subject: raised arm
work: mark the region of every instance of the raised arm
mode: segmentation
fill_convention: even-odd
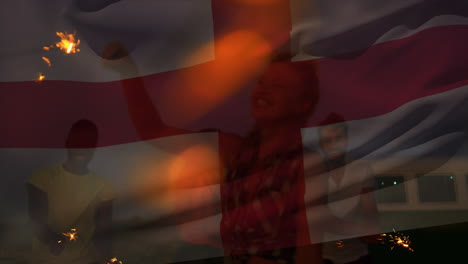
[[[146,140],[156,138],[165,137],[189,133],[191,133],[191,131],[181,129],[167,125],[162,119],[157,108],[153,103],[145,88],[141,78],[131,78],[129,79],[123,79],[122,82],[125,98],[128,105],[128,110],[133,123],[142,139]],[[136,65],[131,65],[134,71],[138,72]]]
[[[124,91],[125,100],[126,100],[130,117],[138,133],[143,140],[147,140],[178,135],[194,133],[195,132],[167,125],[160,114],[158,107],[154,104],[145,87],[142,79],[134,76],[140,76],[138,67],[127,53],[124,47],[116,43],[108,45],[103,54],[103,66],[119,73],[122,81],[121,81]],[[219,142],[219,149],[222,161],[230,162],[232,156],[237,150],[241,139],[236,135],[220,133]],[[177,142],[171,141],[150,141],[154,146],[168,152],[177,153],[199,142],[193,142],[188,139],[178,139]],[[112,58],[115,54],[119,54],[120,59],[116,60],[108,60],[105,58]]]
[[[154,104],[144,86],[143,80],[139,77],[139,71],[137,66],[122,45],[118,43],[110,43],[103,52],[103,66],[120,74],[121,82],[124,90],[124,94],[127,104],[129,113],[132,121],[138,133],[143,140],[147,140],[156,138],[176,135],[190,133],[190,131],[185,130],[169,126],[162,119],[160,115],[159,110]],[[111,60],[117,53],[121,59],[115,60]]]

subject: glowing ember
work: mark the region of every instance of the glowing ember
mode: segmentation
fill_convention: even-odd
[[[80,39],[75,39],[75,34],[68,34],[67,32],[61,33],[63,32],[56,32],[56,35],[60,37],[61,41],[55,43],[55,46],[67,54],[76,53],[80,51],[81,50],[76,47],[78,47],[80,43]]]
[[[74,241],[76,240],[78,236],[77,235],[76,229],[71,229],[70,232],[64,233],[61,234],[67,237],[68,237],[69,241]]]
[[[123,262],[119,260],[115,257],[113,258],[111,258],[106,264],[116,263],[121,264],[123,264]]]
[[[33,80],[37,83],[38,83],[42,82],[45,78],[45,75],[41,74],[43,73],[38,73],[38,77],[35,79]]]
[[[344,247],[344,242],[341,240],[337,241],[336,240],[336,245],[339,249],[340,248]]]
[[[49,66],[47,67],[51,67],[51,63],[50,59],[49,59],[46,57],[42,57],[42,60]]]
[[[414,249],[410,247],[411,242],[409,238],[409,236],[406,236],[399,232],[396,232],[393,228],[393,233],[387,234],[381,234],[381,238],[382,237],[388,238],[385,240],[391,244],[391,249],[392,251],[395,247],[396,246],[400,246],[407,249],[412,252],[414,252]]]

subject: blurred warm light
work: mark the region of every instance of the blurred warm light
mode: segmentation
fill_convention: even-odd
[[[201,187],[220,182],[220,170],[218,153],[210,146],[204,145],[196,145],[188,148],[173,158],[170,164],[168,173],[169,187],[170,189],[191,188]]]
[[[216,41],[216,45],[215,60],[204,65],[188,69],[176,75],[170,84],[171,87],[176,87],[176,89],[170,89],[169,97],[164,101],[172,103],[168,106],[167,113],[168,119],[174,120],[179,124],[187,124],[199,118],[218,105],[222,104],[231,96],[243,88],[248,81],[253,79],[262,69],[271,50],[269,43],[262,37],[254,32],[244,30],[240,30],[229,34]],[[212,49],[214,43],[209,43],[196,51],[188,61],[189,65],[193,59],[201,57]]]
[[[170,161],[168,173],[169,187],[168,205],[172,206],[177,211],[192,210],[190,215],[175,219],[181,224],[178,228],[181,238],[188,242],[196,244],[205,244],[208,240],[203,232],[194,234],[194,227],[190,225],[182,225],[187,221],[203,219],[217,212],[217,208],[213,208],[216,195],[219,191],[219,184],[221,181],[221,172],[218,153],[212,146],[199,144],[191,147],[182,152]]]
[[[139,165],[130,172],[131,175],[129,184],[132,195],[141,203],[146,206],[162,209],[164,204],[165,196],[167,196],[168,190],[167,184],[168,172],[167,168],[169,163],[168,157],[164,155],[158,156],[149,156],[151,157],[142,158],[136,163]]]
[[[236,0],[240,3],[242,3],[248,5],[261,5],[259,6],[268,5],[272,5],[277,4],[283,2],[280,0]]]
[[[149,159],[146,164],[133,172],[132,182],[134,191],[138,199],[146,205],[167,211],[182,211],[188,208],[197,208],[204,204],[209,203],[213,195],[213,188],[209,188],[210,185],[215,187],[214,189],[219,189],[219,184],[221,180],[221,168],[219,164],[219,157],[216,149],[207,145],[199,144],[188,148],[177,154],[171,155],[154,157],[152,161]]]
[[[149,157],[145,165],[132,173],[133,188],[137,198],[143,205],[156,210],[160,214],[174,215],[177,223],[177,228],[181,239],[191,243],[202,244],[206,242],[202,234],[193,235],[194,230],[192,226],[181,224],[194,219],[204,219],[208,216],[213,215],[217,213],[218,207],[214,205],[218,200],[222,173],[217,150],[217,146],[211,146],[207,144],[197,144],[186,149],[177,154],[154,156],[152,162]],[[191,212],[189,215],[185,212]]]

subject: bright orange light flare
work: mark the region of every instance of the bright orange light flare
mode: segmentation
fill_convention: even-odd
[[[70,232],[64,233],[61,234],[67,237],[68,237],[69,241],[74,241],[76,240],[78,236],[77,235],[76,229],[71,229]]]
[[[212,62],[210,62],[201,67],[189,68],[177,75],[167,84],[176,88],[170,90],[165,102],[171,102],[171,104],[166,106],[167,118],[175,122],[180,125],[187,124],[199,118],[212,109],[219,105],[242,89],[246,83],[253,80],[263,69],[268,59],[267,57],[272,49],[270,43],[260,35],[252,31],[240,30],[228,34],[216,41],[216,59]],[[214,43],[212,42],[201,47],[187,59],[187,64],[192,65],[201,58],[213,55],[211,54]],[[183,110],[180,106],[183,105]]]
[[[80,41],[79,39],[75,39],[75,34],[70,34],[66,32],[62,33],[63,32],[56,32],[56,35],[60,37],[61,40],[54,45],[65,53],[68,54],[76,53],[80,51],[78,48]]]
[[[176,212],[188,210],[195,210],[189,215],[194,219],[200,219],[209,215],[214,215],[217,209],[211,206],[216,199],[216,192],[220,188],[216,186],[221,182],[222,173],[218,153],[215,147],[209,145],[199,144],[186,149],[171,160],[168,167],[168,196],[166,201],[166,206],[173,208]],[[202,233],[195,235],[193,228],[188,225],[180,225],[178,229],[180,236],[184,241],[195,244],[204,244],[210,241],[209,237]],[[185,217],[179,219],[183,221]]]
[[[339,248],[345,247],[344,246],[344,242],[340,240],[336,242],[336,246]]]
[[[222,180],[222,169],[219,163],[219,157],[216,145],[206,144],[197,144],[187,148],[178,153],[165,156],[159,156],[158,162],[154,162],[154,159],[148,159],[143,167],[138,167],[134,173],[139,178],[133,178],[131,183],[135,189],[134,193],[138,195],[138,199],[146,206],[154,207],[163,212],[177,214],[180,212],[191,211],[190,218],[197,219],[209,215],[213,215],[216,211],[216,207],[210,207],[217,199],[216,195],[219,190],[219,184]],[[209,239],[202,234],[193,235],[193,228],[189,225],[182,225],[177,227],[180,237],[187,242],[198,244],[203,243],[208,243]],[[179,220],[183,220],[188,216],[184,214]],[[163,142],[169,139],[161,139]],[[185,139],[178,139],[179,142]]]
[[[41,83],[45,78],[45,75],[41,74],[43,73],[38,73],[38,77],[35,79],[33,80],[37,83]]]
[[[160,209],[171,210],[183,210],[187,208],[199,208],[201,204],[209,202],[212,196],[212,190],[208,190],[210,186],[220,182],[222,174],[217,151],[210,145],[199,144],[188,148],[175,155],[162,158],[156,165],[152,162],[143,168],[138,170],[136,174],[141,175],[141,179],[135,179],[134,184],[135,188],[142,190],[137,192],[141,194],[140,199],[147,204],[156,206]],[[160,175],[164,175],[164,179],[159,178]]]
[[[43,56],[42,59],[48,66],[49,67],[51,67],[51,62],[49,58]]]
[[[220,183],[220,173],[219,156],[216,150],[208,145],[199,144],[189,148],[180,153],[170,161],[168,174],[169,178],[169,189],[191,188],[202,187],[212,184]]]

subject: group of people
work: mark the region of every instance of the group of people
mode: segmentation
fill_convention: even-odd
[[[363,161],[355,161],[346,152],[348,141],[348,130],[344,119],[336,114],[331,114],[318,129],[319,139],[318,151],[311,151],[303,144],[302,129],[306,127],[320,97],[319,84],[315,66],[310,63],[296,63],[272,59],[259,78],[252,92],[250,110],[255,123],[249,133],[243,136],[218,131],[219,160],[227,173],[219,180],[222,216],[219,228],[226,262],[238,264],[267,263],[371,263],[366,244],[376,240],[371,236],[362,236],[378,233],[377,207],[372,195],[372,173],[369,165]],[[33,247],[34,263],[105,263],[112,257],[111,248],[112,204],[116,196],[111,184],[89,170],[88,165],[92,158],[98,138],[97,126],[89,120],[80,120],[72,126],[67,141],[68,157],[64,163],[56,167],[38,170],[28,181],[30,215],[35,228]],[[124,79],[122,83],[131,119],[143,139],[163,137],[194,133],[166,124],[139,78]],[[80,239],[75,243],[68,243],[61,234],[72,228],[80,230]],[[127,70],[138,72],[137,67],[128,56],[125,60]],[[156,141],[150,141],[156,148],[165,148]]]

